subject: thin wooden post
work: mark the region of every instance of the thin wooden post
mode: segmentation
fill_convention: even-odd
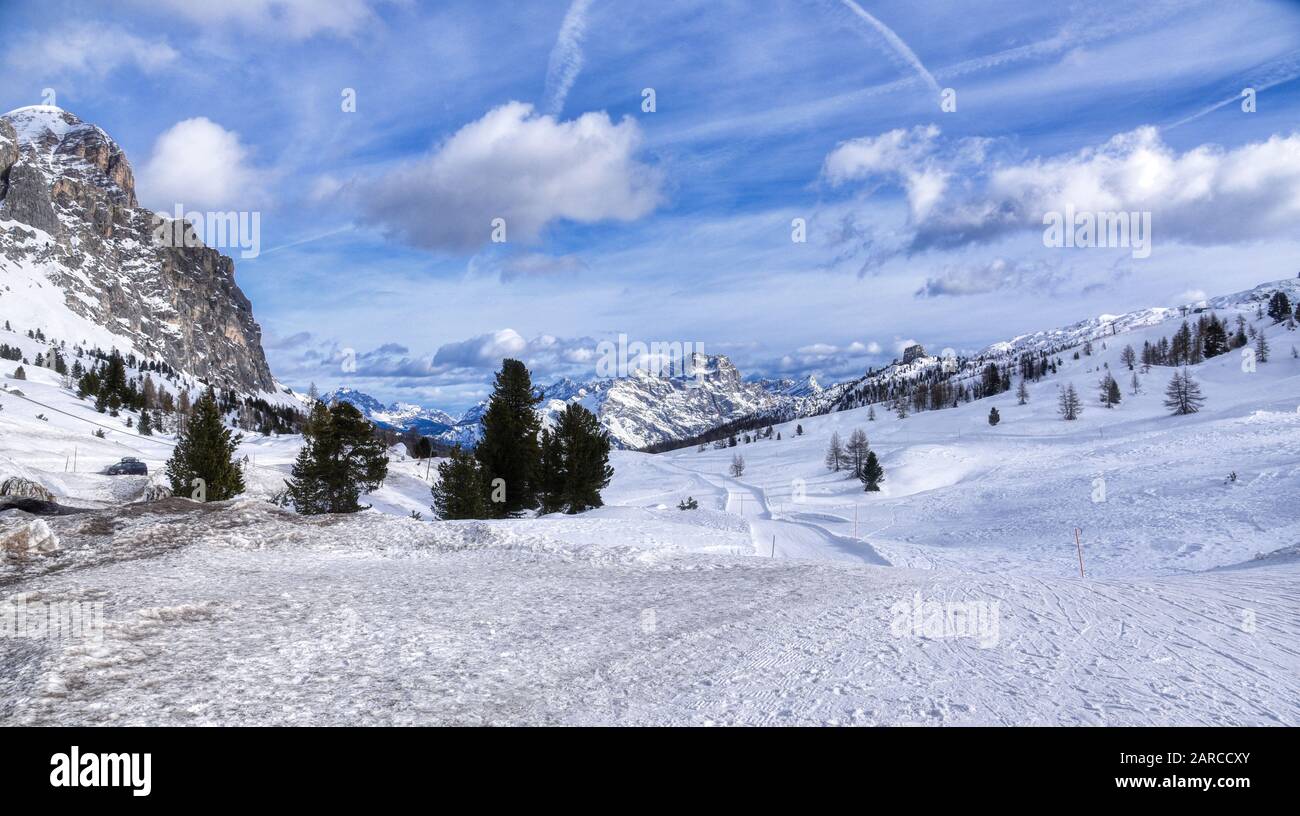
[[[1075,527],[1076,545],[1078,553],[1080,576],[1084,579],[1084,567],[1082,555],[1080,538],[1081,530],[1082,529]]]

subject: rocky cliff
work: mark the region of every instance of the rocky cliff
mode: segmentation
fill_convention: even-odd
[[[17,330],[40,329],[53,340],[113,346],[168,363],[174,368],[246,392],[276,389],[261,347],[260,329],[253,317],[250,303],[235,282],[233,260],[208,246],[164,246],[154,240],[155,214],[137,204],[132,168],[123,150],[102,130],[57,107],[33,106],[0,115],[0,315]]]

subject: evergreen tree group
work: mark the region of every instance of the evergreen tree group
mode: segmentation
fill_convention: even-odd
[[[601,491],[609,484],[613,472],[608,462],[612,442],[594,414],[577,403],[569,403],[551,428],[543,429],[535,408],[542,398],[533,391],[530,374],[521,361],[505,359],[495,379],[494,388],[483,416],[480,442],[472,454],[458,448],[438,467],[439,481],[433,488],[433,508],[443,519],[502,518],[537,509],[544,513],[579,513],[602,505]]]

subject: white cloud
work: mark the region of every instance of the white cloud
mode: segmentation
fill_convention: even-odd
[[[919,221],[925,218],[944,193],[950,174],[932,156],[940,131],[935,125],[915,126],[911,130],[895,129],[875,137],[864,137],[840,143],[825,159],[822,174],[833,186],[877,176],[896,179],[907,192],[913,221]]]
[[[660,202],[661,173],[633,158],[643,140],[639,125],[631,117],[614,124],[606,113],[590,112],[568,122],[535,113],[531,105],[513,101],[490,111],[480,119],[463,127],[427,157],[397,167],[380,180],[360,185],[360,202],[368,220],[413,245],[429,248],[467,249],[488,242],[494,218],[505,219],[507,241],[532,241],[553,221],[564,219],[585,223],[612,220],[631,221],[650,213]]]
[[[71,72],[104,75],[126,65],[132,65],[145,72],[155,72],[174,63],[180,54],[164,40],[147,40],[117,26],[86,22],[70,24],[60,29],[20,40],[8,54],[8,62],[17,69],[38,70],[47,75]]]
[[[461,341],[445,344],[438,349],[433,358],[434,365],[439,366],[496,368],[503,358],[518,358],[527,348],[527,342],[519,333],[512,329],[507,328]]]
[[[176,204],[182,204],[188,209],[222,209],[257,210],[263,203],[264,186],[260,174],[249,163],[249,156],[238,135],[203,117],[180,121],[162,134],[155,143],[152,154],[142,170],[140,184],[146,204],[163,213],[170,213]]]
[[[999,257],[986,263],[948,267],[935,276],[928,277],[924,285],[915,292],[916,297],[931,297],[977,295],[1002,290],[1031,291],[1051,291],[1068,282],[1080,282],[1079,278],[1065,273],[1059,263],[1051,263],[1041,260],[1008,259]]]
[[[247,0],[223,0],[213,3],[195,2],[191,0],[150,0],[150,6],[180,15],[206,27],[234,24],[260,35],[283,35],[295,39],[305,39],[320,33],[348,36],[375,17],[369,0]]]
[[[1300,218],[1300,134],[1277,136],[1229,149],[1207,143],[1180,153],[1165,143],[1155,127],[1144,127],[1114,136],[1103,145],[1072,154],[993,168],[982,190],[972,199],[934,210],[913,239],[912,251],[990,240],[1014,229],[1042,229],[1044,214],[1073,208],[1075,212],[1152,212],[1152,243],[1157,249],[1163,240],[1205,246],[1291,237]]]

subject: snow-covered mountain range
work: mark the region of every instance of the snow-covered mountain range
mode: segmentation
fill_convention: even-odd
[[[580,383],[566,377],[540,388],[539,412],[546,423],[574,401],[595,413],[617,447],[633,449],[689,437],[728,422],[753,417],[776,421],[822,412],[827,405],[823,390],[814,378],[746,381],[727,356],[695,354],[690,375],[660,376],[636,368],[628,377],[596,378]],[[351,388],[340,388],[322,396],[327,402],[336,399],[351,403],[375,423],[399,430],[414,429],[441,442],[471,446],[477,442],[486,401],[480,402],[455,419],[444,411],[397,403],[386,405],[369,395]]]
[[[1293,303],[1300,300],[1300,279],[1284,279],[1206,301],[1149,308],[1119,315],[1103,314],[1064,327],[1037,331],[990,344],[973,355],[933,354],[916,345],[902,358],[864,376],[824,387],[814,378],[746,381],[727,357],[697,355],[694,364],[703,377],[672,376],[662,377],[638,369],[622,378],[595,378],[581,383],[565,377],[541,389],[540,413],[547,422],[571,402],[577,402],[595,413],[617,447],[632,449],[693,437],[724,424],[747,419],[771,423],[851,409],[870,401],[864,394],[894,393],[917,381],[944,378],[960,385],[978,379],[989,362],[1005,367],[1026,355],[1048,355],[1200,312],[1263,305],[1274,292],[1284,291]],[[387,405],[356,389],[341,388],[323,396],[327,400],[339,399],[352,403],[374,422],[398,430],[414,429],[443,443],[471,446],[477,442],[485,400],[456,417],[440,410],[399,403]]]

